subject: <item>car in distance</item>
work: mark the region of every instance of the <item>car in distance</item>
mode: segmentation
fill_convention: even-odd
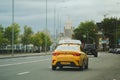
[[[85,44],[84,51],[89,55],[94,55],[94,57],[98,57],[98,52],[96,47],[95,44]]]
[[[118,54],[120,54],[120,48],[118,48],[116,52]]]
[[[113,47],[112,49],[111,47],[108,52],[111,53],[115,52],[114,51]]]
[[[79,45],[73,45],[67,44],[69,45],[65,44],[67,45],[61,45],[57,46],[57,47],[53,53],[52,54],[52,70],[56,70],[57,67],[61,68],[60,69],[64,67],[65,66],[77,67],[81,70],[88,69],[88,58],[86,53],[82,52]]]
[[[115,54],[119,54],[120,52],[120,48],[115,48],[113,52]]]

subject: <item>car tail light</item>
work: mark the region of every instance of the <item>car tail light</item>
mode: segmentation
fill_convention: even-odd
[[[80,56],[82,54],[77,53],[73,53],[73,56]]]
[[[60,55],[58,54],[60,53],[54,53],[51,55],[56,56]]]
[[[52,63],[56,62],[54,61],[56,60],[52,60]]]

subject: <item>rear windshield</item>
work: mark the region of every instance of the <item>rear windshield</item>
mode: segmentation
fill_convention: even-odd
[[[55,49],[58,50],[71,50],[78,51],[79,49],[79,47],[77,46],[59,46]]]

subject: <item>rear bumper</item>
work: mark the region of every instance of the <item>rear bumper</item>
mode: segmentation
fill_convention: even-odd
[[[56,66],[70,66],[74,67],[75,66],[79,66],[74,63],[75,62],[70,62],[70,64],[61,64],[59,61],[58,63],[57,61]]]
[[[79,60],[75,60],[77,61],[55,61],[51,64],[54,66],[67,66],[78,67],[82,65],[82,62]],[[63,62],[68,62],[70,64],[60,64]]]
[[[85,52],[89,55],[96,55],[97,53],[97,51],[87,51]]]

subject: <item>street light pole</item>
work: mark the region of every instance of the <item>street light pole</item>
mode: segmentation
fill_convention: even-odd
[[[62,20],[61,12],[61,8],[67,8],[65,7],[56,7],[58,8],[57,11],[55,7],[55,13],[58,13],[56,14],[57,18],[56,16],[57,20],[56,19],[57,22],[57,24],[56,29],[57,27],[56,32],[56,38],[61,39],[62,37],[62,24],[61,26],[62,22],[61,18]],[[58,37],[57,38],[57,36],[58,36]]]
[[[54,41],[56,38],[56,7],[55,5],[54,12]]]
[[[116,32],[116,46],[115,47],[117,48],[117,18],[115,18],[116,20],[115,20]]]
[[[12,0],[12,56],[14,56],[14,0]]]
[[[46,32],[45,41],[45,51],[47,55],[47,0],[46,1],[46,25],[45,34]]]

